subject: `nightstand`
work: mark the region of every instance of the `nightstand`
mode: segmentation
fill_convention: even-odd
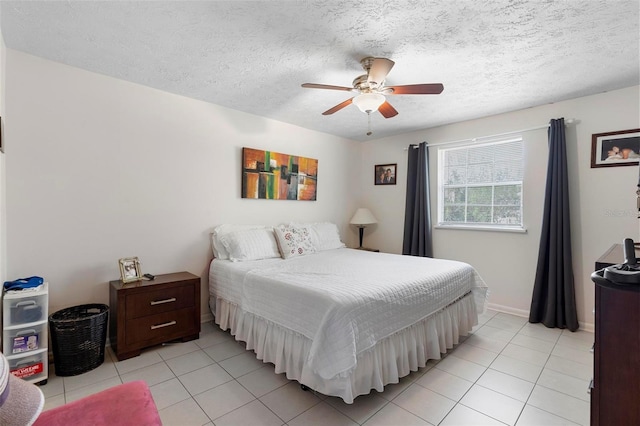
[[[179,339],[186,341],[198,339],[200,330],[200,277],[187,272],[156,275],[154,280],[146,280],[124,284],[120,280],[110,281],[110,343],[119,361],[139,355],[142,349],[162,343]]]
[[[355,249],[360,250],[362,250],[374,252],[380,252],[380,250],[379,249],[375,249],[363,247],[359,247]]]

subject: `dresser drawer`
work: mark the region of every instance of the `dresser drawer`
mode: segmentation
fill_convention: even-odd
[[[164,288],[141,293],[131,294],[126,296],[126,316],[127,320],[173,311],[195,306],[195,290],[193,284],[188,284]]]
[[[137,346],[144,347],[155,344],[157,342],[165,342],[186,334],[198,333],[199,329],[195,314],[195,307],[175,311],[162,313],[154,315],[134,319],[127,322],[125,328],[125,342],[127,346],[133,348]]]

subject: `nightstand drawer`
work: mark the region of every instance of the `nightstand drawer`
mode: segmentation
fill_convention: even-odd
[[[195,297],[193,284],[188,284],[140,293],[132,294],[126,296],[126,317],[128,320],[191,307],[195,306]]]
[[[199,329],[196,321],[195,308],[192,307],[175,311],[162,313],[131,320],[126,322],[125,329],[125,343],[132,348],[137,347],[144,347],[155,344],[155,342],[165,342],[182,336],[186,334],[198,333]]]

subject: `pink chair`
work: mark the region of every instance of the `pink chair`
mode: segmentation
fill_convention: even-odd
[[[70,403],[42,412],[33,426],[103,425],[134,426],[149,426],[162,425],[157,408],[148,387],[144,381],[135,381],[119,385]]]

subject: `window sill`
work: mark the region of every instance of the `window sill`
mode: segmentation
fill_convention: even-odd
[[[522,227],[499,227],[467,225],[436,225],[435,228],[438,229],[467,230],[465,231],[483,231],[496,232],[519,233],[527,233],[527,229]]]

